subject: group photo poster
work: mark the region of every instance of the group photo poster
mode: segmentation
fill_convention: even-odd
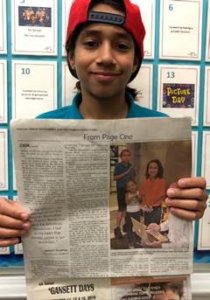
[[[210,189],[210,131],[207,131],[203,133],[203,144],[202,161],[202,176],[204,176],[206,178],[207,182],[207,189]]]
[[[56,109],[57,105],[57,66],[55,62],[31,61],[13,61],[13,79],[12,81],[13,85],[12,92],[13,90],[12,105],[12,114],[13,118],[33,118],[44,112]]]
[[[198,246],[198,250],[210,250],[210,233],[209,235],[210,229],[210,196],[207,202],[207,208],[202,219],[200,220],[199,221],[199,231]]]
[[[155,0],[146,0],[148,1],[142,0],[133,0],[132,2],[138,5],[140,8],[143,21],[146,30],[146,34],[144,42],[144,55],[145,59],[153,59],[154,57],[154,50],[155,30]]]
[[[210,67],[208,67],[210,66],[206,67],[205,76],[205,95],[204,106],[205,108],[204,113],[204,125],[209,126],[210,124]]]
[[[200,60],[201,56],[201,34],[202,14],[203,0],[183,0],[185,1],[161,0],[161,9],[160,18],[161,22],[160,27],[160,59],[189,60]]]
[[[4,191],[8,189],[8,134],[7,129],[0,128],[0,167],[0,191]]]
[[[12,3],[12,14],[11,18],[12,24],[12,53],[15,54],[38,55],[44,55],[48,56],[57,55],[57,0],[13,0]]]
[[[182,117],[184,116],[192,118],[192,125],[198,125],[198,112],[199,86],[200,70],[198,66],[179,66],[159,65],[159,81],[158,88],[159,86],[158,95],[158,110],[163,112],[167,114],[172,117]]]
[[[7,121],[7,85],[7,70],[6,61],[0,60],[0,100],[1,98],[0,105],[0,123],[6,123]]]
[[[0,54],[6,53],[6,0],[0,0]]]

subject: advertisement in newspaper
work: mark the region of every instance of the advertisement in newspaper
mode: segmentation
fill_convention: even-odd
[[[31,211],[32,229],[28,237],[24,238],[23,242],[26,278],[28,283],[52,280],[58,282],[62,278],[62,283],[67,279],[92,278],[111,278],[120,277],[177,275],[190,274],[192,270],[192,223],[174,217],[165,204],[166,190],[182,177],[191,176],[191,124],[189,118],[146,118],[129,120],[85,120],[81,121],[71,120],[37,120],[25,119],[13,121],[11,126],[19,201]]]

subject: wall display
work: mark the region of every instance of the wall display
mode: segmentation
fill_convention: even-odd
[[[158,110],[159,110],[173,117],[180,117],[187,116],[192,118],[192,125],[198,125],[198,110],[199,88],[199,82],[200,72],[199,67],[195,66],[190,67],[178,66],[174,66],[160,65],[159,68],[158,103]]]
[[[0,191],[3,191],[8,189],[8,146],[7,148],[8,142],[8,137],[7,130],[5,129],[0,128]]]
[[[142,18],[145,26],[146,32],[146,34],[144,44],[144,57],[147,58],[154,58],[154,53],[155,25],[155,0],[146,0],[148,1],[142,0],[135,0],[131,1],[139,5],[141,9]]]
[[[57,1],[53,0],[14,0],[12,7],[12,53],[15,54],[43,55],[56,55],[57,53]]]
[[[203,217],[199,222],[199,233],[198,246],[198,250],[210,250],[210,214],[210,196],[207,203],[207,208]]]
[[[207,182],[207,189],[210,189],[210,131],[208,131],[203,133],[203,144],[202,161],[202,176],[204,176],[206,178]]]
[[[6,0],[0,0],[0,53],[6,53]]]
[[[144,44],[145,52],[144,62],[138,76],[130,85],[135,87],[139,92],[137,96],[140,105],[162,111],[173,117],[188,116],[192,118],[193,131],[192,136],[192,174],[206,176],[208,181],[208,192],[210,196],[210,152],[210,63],[210,0],[130,0],[141,7],[142,15],[147,31]],[[42,113],[71,103],[76,92],[75,85],[78,80],[71,76],[65,61],[65,44],[69,10],[73,0],[0,0],[0,194],[15,199],[17,191],[11,144],[8,140],[9,123],[12,118],[27,117],[34,117]],[[23,259],[21,254],[21,245],[10,247],[10,255],[5,255],[9,249],[4,249],[0,259],[0,268],[8,267],[12,269],[17,266],[23,268]],[[194,250],[194,263],[210,263],[210,251]],[[195,249],[198,245],[198,222],[195,222]],[[202,245],[207,242],[203,238]]]
[[[65,0],[63,1],[62,2],[62,55],[64,56],[66,55],[65,50],[66,34],[66,29],[68,24],[68,20],[69,12],[72,1],[73,0]]]
[[[209,126],[210,126],[210,67],[206,67],[205,78],[205,90],[204,107],[205,107],[204,114],[204,125]]]
[[[6,61],[0,61],[0,100],[1,98],[0,105],[0,123],[6,123],[7,121],[7,81],[6,83],[7,77],[7,70]]]
[[[201,32],[202,14],[203,0],[185,0],[181,1],[167,0],[163,0],[161,3],[161,14],[160,18],[161,22],[160,37],[160,59],[173,59],[196,60],[200,60],[201,56]]]
[[[130,87],[135,88],[138,92],[137,97],[136,97],[140,105],[146,107],[151,108],[152,106],[152,87],[153,69],[153,65],[147,64],[143,64],[138,74],[134,80],[129,84]]]
[[[63,62],[62,68],[63,72],[63,76],[62,93],[62,105],[64,106],[68,105],[72,103],[72,100],[76,93],[77,93],[77,89],[75,87],[76,83],[78,80],[72,76],[68,68],[68,66],[66,62]]]
[[[13,61],[13,105],[12,109],[13,113],[13,118],[20,118],[24,117],[31,118],[35,117],[41,113],[51,110],[55,109],[57,106],[57,67],[55,62],[19,61]]]
[[[198,133],[194,131],[192,131],[192,176],[196,176],[197,162],[197,156],[198,140]]]
[[[209,2],[208,11],[208,20],[207,29],[206,44],[206,61],[210,61],[210,4]]]

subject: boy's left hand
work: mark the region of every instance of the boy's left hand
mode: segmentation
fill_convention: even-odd
[[[201,177],[191,177],[189,178],[183,178],[177,181],[177,183],[170,186],[167,192],[166,204],[170,207],[170,212],[179,217],[186,220],[195,220],[201,218],[203,215],[206,207],[206,203],[208,195],[205,189],[206,187],[206,180]]]

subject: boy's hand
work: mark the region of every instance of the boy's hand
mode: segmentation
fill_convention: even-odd
[[[167,190],[167,194],[166,203],[170,208],[170,212],[177,216],[186,220],[195,220],[201,218],[203,215],[206,207],[206,203],[208,195],[205,189],[206,187],[206,179],[199,177],[192,177],[190,178],[183,178],[179,180],[176,184],[171,185],[171,187]]]
[[[20,242],[20,237],[27,235],[29,230],[31,226],[29,219],[30,214],[25,209],[21,208],[20,204],[18,202],[14,201],[10,201],[4,198],[0,198],[0,247],[5,247],[9,246],[14,245]]]

